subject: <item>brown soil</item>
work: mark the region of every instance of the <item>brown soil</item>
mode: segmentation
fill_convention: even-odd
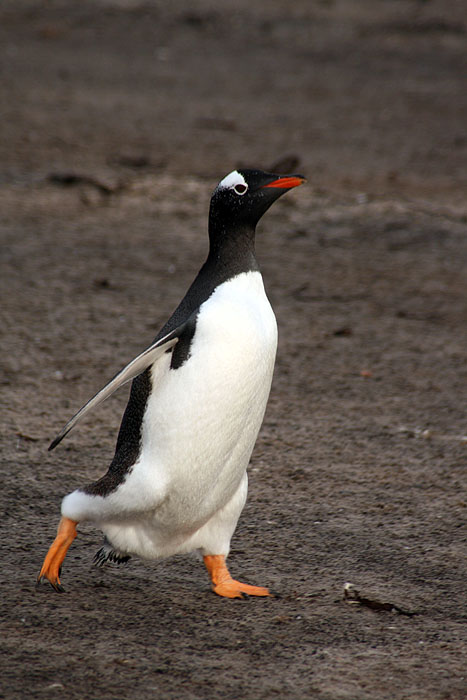
[[[0,214],[2,237],[2,469],[1,697],[268,699],[273,697],[366,700],[459,700],[465,696],[465,473],[467,446],[465,411],[467,316],[467,88],[467,25],[463,0],[232,1],[180,0],[176,3],[126,1],[4,0],[0,9],[2,103],[0,155]],[[90,564],[102,537],[93,527],[83,527],[66,560],[62,578],[68,592],[58,596],[48,585],[35,590],[34,581],[57,524],[61,496],[106,471],[127,392],[111,399],[51,454],[47,443],[77,408],[150,340],[176,304],[205,256],[207,208],[212,187],[237,164],[266,167],[290,153],[311,182],[277,203],[261,224],[257,249],[280,329],[279,353],[270,404],[252,460],[249,499],[232,544],[230,564],[234,576],[278,590],[280,598],[228,601],[212,595],[203,565],[189,556],[152,564],[132,559],[127,567],[96,570]],[[343,585],[350,580],[368,600],[395,604],[413,616],[343,600]],[[83,176],[66,187],[56,173]]]

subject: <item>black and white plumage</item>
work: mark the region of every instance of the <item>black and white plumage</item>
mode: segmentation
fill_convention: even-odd
[[[63,499],[61,526],[39,576],[61,590],[58,572],[79,521],[92,521],[104,532],[107,543],[99,560],[126,558],[133,553],[149,560],[197,550],[203,555],[217,593],[235,598],[245,592],[266,596],[268,591],[231,580],[224,562],[229,551],[230,541],[247,497],[247,466],[262,422],[271,385],[277,344],[276,320],[265,292],[254,249],[255,227],[260,218],[281,194],[305,181],[301,176],[279,176],[257,170],[233,171],[220,182],[212,196],[209,217],[209,256],[180,304],[151,345],[117,375],[72,418],[48,449],[53,449],[80,419],[127,381],[134,379],[118,436],[115,454],[107,473],[99,480],[73,492]]]

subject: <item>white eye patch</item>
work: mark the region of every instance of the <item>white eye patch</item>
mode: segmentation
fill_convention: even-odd
[[[248,189],[248,185],[243,176],[239,172],[235,170],[226,176],[218,185],[216,189],[218,190],[225,189],[234,189],[237,194],[245,194]]]

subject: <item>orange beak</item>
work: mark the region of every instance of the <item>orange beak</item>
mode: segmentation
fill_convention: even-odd
[[[286,177],[281,177],[263,186],[265,189],[270,187],[275,188],[290,189],[294,187],[300,186],[306,182],[305,178],[301,176],[284,176]]]

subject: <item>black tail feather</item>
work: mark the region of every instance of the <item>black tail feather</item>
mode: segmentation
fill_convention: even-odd
[[[120,552],[114,549],[110,543],[106,539],[103,546],[95,553],[93,564],[98,567],[101,567],[108,563],[120,565],[125,564],[130,560],[131,556]]]

